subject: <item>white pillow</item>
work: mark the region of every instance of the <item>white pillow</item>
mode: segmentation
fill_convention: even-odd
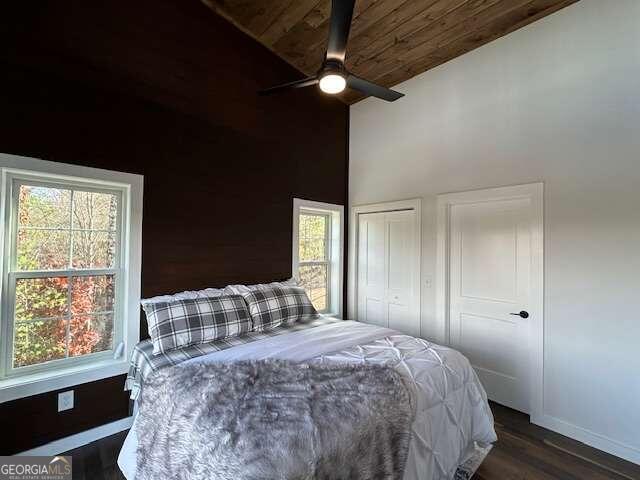
[[[215,298],[223,295],[223,289],[209,288],[197,291],[186,291],[168,295],[163,295],[141,300],[141,304],[142,306],[164,302],[171,302],[177,300],[187,300],[201,298]]]
[[[257,290],[261,290],[268,289],[274,287],[298,287],[298,281],[294,276],[289,279],[284,281],[273,282],[266,284],[242,285],[239,284],[235,285],[229,285],[223,290],[225,295],[243,295]]]

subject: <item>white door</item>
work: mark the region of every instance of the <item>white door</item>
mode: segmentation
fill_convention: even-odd
[[[357,312],[358,320],[394,329],[412,335],[418,336],[420,332],[419,323],[419,314],[416,310],[417,285],[414,284],[417,270],[419,267],[417,237],[415,229],[415,210],[359,214],[358,245]]]
[[[529,325],[532,308],[531,289],[531,269],[532,261],[531,242],[533,214],[531,198],[515,198],[471,201],[450,206],[450,255],[449,259],[450,297],[449,317],[451,346],[469,357],[491,400],[524,412],[530,412],[529,397]]]

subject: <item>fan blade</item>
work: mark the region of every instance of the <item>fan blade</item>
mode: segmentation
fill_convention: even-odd
[[[314,77],[309,77],[299,80],[276,86],[272,87],[259,91],[259,95],[268,95],[282,92],[283,91],[292,89],[301,88],[317,84],[319,81],[317,77],[313,76]]]
[[[404,94],[395,91],[375,84],[366,80],[351,74],[348,75],[347,82],[347,86],[360,92],[368,96],[373,96],[387,101],[392,102],[404,96]]]
[[[335,60],[344,63],[346,54],[346,50],[352,19],[355,2],[355,0],[332,0],[329,37],[327,47],[326,60]]]

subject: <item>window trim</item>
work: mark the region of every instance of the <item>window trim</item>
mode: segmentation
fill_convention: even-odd
[[[122,374],[128,372],[128,361],[135,345],[139,341],[140,313],[142,214],[143,177],[139,175],[47,161],[43,160],[0,153],[1,190],[0,199],[0,220],[3,226],[0,236],[2,259],[0,282],[0,297],[3,307],[0,313],[0,340],[2,347],[0,353],[0,403],[11,400]],[[6,364],[9,353],[6,349],[9,314],[14,309],[8,305],[10,283],[5,281],[12,272],[9,268],[13,244],[13,219],[8,217],[11,213],[13,181],[25,180],[30,183],[42,181],[43,177],[48,185],[58,182],[83,189],[103,191],[120,191],[119,219],[120,233],[117,247],[118,257],[113,269],[99,269],[101,273],[114,269],[118,277],[116,294],[121,298],[115,308],[121,309],[114,316],[119,315],[121,319],[114,327],[114,347],[111,351],[101,352],[75,358],[71,361],[67,358],[47,362],[47,367],[55,362],[60,368],[35,368],[45,364],[19,368],[13,375],[6,375],[9,371]],[[83,276],[96,269],[80,269],[72,271]],[[11,229],[7,231],[5,222],[10,222]],[[32,272],[20,272],[21,276],[28,275]]]
[[[343,305],[343,288],[344,282],[343,278],[344,258],[344,206],[340,205],[295,198],[293,201],[292,276],[297,277],[300,264],[299,257],[299,217],[301,213],[307,212],[311,214],[315,213],[329,216],[330,222],[327,226],[330,240],[327,245],[329,257],[328,282],[330,287],[328,293],[329,308],[323,314],[343,319],[344,314]],[[308,264],[315,262],[301,262]]]

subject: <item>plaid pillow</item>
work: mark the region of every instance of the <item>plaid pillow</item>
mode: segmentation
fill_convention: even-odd
[[[188,291],[167,295],[162,295],[144,299],[141,300],[141,304],[144,305],[149,303],[170,302],[176,300],[182,300],[186,299],[218,297],[223,295],[224,293],[222,289],[210,288],[196,291]],[[229,294],[238,294],[234,292],[229,292]]]
[[[226,286],[223,290],[224,294],[231,295],[242,295],[246,293],[260,289],[269,289],[275,287],[281,287],[298,286],[298,282],[295,277],[291,277],[290,279],[282,281],[278,281],[265,284],[259,284],[245,285],[239,284]]]
[[[282,325],[289,325],[296,322],[317,319],[319,315],[313,306],[304,289],[300,287],[280,286],[274,286],[269,288],[259,289],[242,294],[248,306],[253,322],[253,331],[262,331]]]
[[[149,303],[143,304],[149,327],[149,334],[153,343],[153,353],[157,355],[180,347],[210,342],[214,340],[240,335],[251,330],[251,317],[244,299],[238,295],[209,298],[181,299],[165,302]]]

